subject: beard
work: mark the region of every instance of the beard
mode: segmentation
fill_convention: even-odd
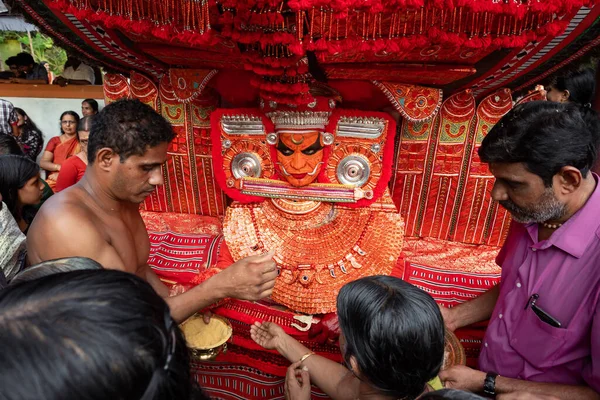
[[[554,194],[552,188],[546,188],[540,198],[536,203],[522,207],[518,206],[510,200],[499,201],[499,204],[505,208],[511,215],[513,219],[517,222],[525,224],[534,223],[542,223],[548,221],[556,221],[561,219],[566,213],[566,205],[559,201]]]

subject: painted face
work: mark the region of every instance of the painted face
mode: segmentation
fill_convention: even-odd
[[[81,130],[83,131],[78,131],[78,134],[80,146],[81,150],[87,155],[87,150],[89,138],[89,131],[85,131]]]
[[[64,134],[72,135],[75,134],[77,126],[77,122],[74,116],[69,114],[65,114],[61,120],[61,127]]]
[[[40,203],[42,196],[44,186],[41,181],[39,174],[31,178],[27,181],[23,187],[18,190],[18,200],[21,205],[36,205]]]
[[[556,197],[553,187],[546,187],[543,181],[539,176],[528,171],[522,163],[501,164],[493,162],[490,166],[490,170],[496,179],[492,192],[492,198],[508,211],[515,221],[522,223],[538,223],[558,220],[566,214],[566,205]]]
[[[113,171],[112,191],[120,200],[127,201],[134,203],[140,203],[155,190],[156,186],[161,185],[164,183],[161,167],[167,160],[167,153],[168,143],[163,143],[154,147],[148,148],[142,156],[133,155],[129,157],[121,163],[117,155],[117,162],[112,165]]]
[[[315,181],[321,170],[323,162],[323,147],[319,132],[310,132],[301,134],[287,133],[280,134],[277,146],[277,160],[280,169],[286,180],[292,185],[298,187],[305,186]]]
[[[92,107],[86,102],[82,102],[82,112],[83,116],[90,116],[95,114],[95,113]]]

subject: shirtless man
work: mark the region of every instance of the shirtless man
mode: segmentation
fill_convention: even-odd
[[[258,300],[271,294],[277,274],[276,266],[272,259],[272,253],[242,259],[184,294],[171,297],[167,288],[147,264],[150,246],[147,232],[139,211],[139,204],[159,185],[163,184],[162,165],[167,161],[167,148],[174,136],[171,125],[150,107],[136,100],[123,100],[108,105],[95,118],[88,144],[89,163],[84,177],[75,185],[53,196],[41,208],[29,230],[28,239],[28,257],[30,265],[53,259],[77,256],[88,257],[97,261],[107,269],[117,269],[136,274],[150,283],[153,287],[169,304],[173,318],[177,321],[182,321],[194,313],[224,298],[230,297],[248,300]]]

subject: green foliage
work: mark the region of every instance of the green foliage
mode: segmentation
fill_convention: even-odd
[[[6,40],[14,39],[18,40],[25,52],[31,53],[33,47],[33,57],[36,62],[47,61],[50,65],[50,69],[56,76],[63,72],[63,67],[67,59],[67,54],[63,49],[55,45],[51,38],[38,32],[31,32],[31,45],[28,34],[21,32],[5,31],[0,33],[0,43]]]

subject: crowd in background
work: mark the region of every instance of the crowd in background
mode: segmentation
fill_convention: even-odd
[[[23,52],[8,58],[5,63],[9,70],[0,72],[0,83],[31,84],[55,84],[64,87],[70,85],[89,85],[102,84],[102,75],[99,69],[89,66],[76,57],[69,56],[63,68],[63,73],[56,78],[50,70],[49,65],[46,61],[36,62],[31,54]]]

